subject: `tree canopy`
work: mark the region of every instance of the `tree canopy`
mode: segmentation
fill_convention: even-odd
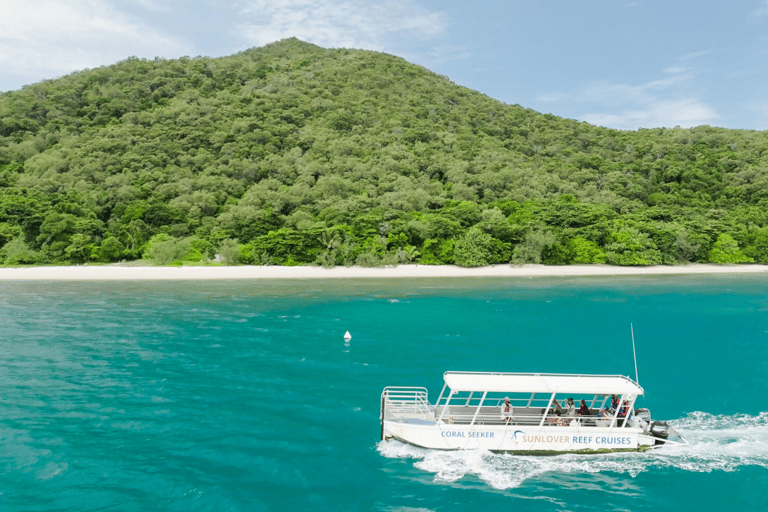
[[[650,264],[686,262],[768,262],[768,133],[708,127],[617,131],[501,103],[397,57],[370,51],[320,48],[293,38],[223,58],[129,59],[110,66],[79,72],[0,94],[0,263],[13,264],[112,261],[151,258],[161,262],[206,260],[220,253],[225,261],[258,264],[386,265],[409,261],[471,265],[508,262]]]

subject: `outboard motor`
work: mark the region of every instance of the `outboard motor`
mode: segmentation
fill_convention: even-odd
[[[643,408],[637,408],[639,409],[635,409],[635,413],[634,413],[636,418],[644,420],[647,424],[651,422],[651,417],[649,409]]]
[[[663,439],[667,439],[670,429],[669,425],[664,421],[655,421],[651,423],[650,430],[651,435],[658,438]]]
[[[634,418],[638,426],[642,429],[645,434],[649,434],[649,426],[651,423],[651,417],[649,409],[643,408],[639,408],[634,410]]]

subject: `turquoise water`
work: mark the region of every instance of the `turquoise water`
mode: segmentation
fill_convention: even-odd
[[[648,510],[726,510],[743,507],[764,508],[768,478],[768,275],[625,278],[509,278],[213,282],[0,283],[0,511],[253,511]],[[394,443],[379,443],[379,398],[386,385],[424,385],[435,399],[445,370],[607,373],[634,374],[629,323],[634,323],[640,382],[647,392],[641,403],[660,419],[670,419],[693,445],[648,453],[592,456],[521,457],[472,452],[432,452]],[[354,337],[346,344],[342,337],[348,329]]]

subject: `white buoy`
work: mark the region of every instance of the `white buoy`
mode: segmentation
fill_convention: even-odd
[[[344,339],[348,341],[349,339],[350,341],[352,337],[348,330],[347,332],[346,330],[345,336],[344,334]]]

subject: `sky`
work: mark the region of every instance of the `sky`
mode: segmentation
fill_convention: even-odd
[[[705,125],[744,129],[768,130],[768,0],[695,1],[547,0],[382,0],[0,0],[0,91],[8,91],[80,70],[112,64],[130,57],[174,59],[183,56],[225,56],[292,36],[328,48],[352,48],[372,50],[395,55],[449,77],[457,83],[503,102],[611,128],[626,129]]]

